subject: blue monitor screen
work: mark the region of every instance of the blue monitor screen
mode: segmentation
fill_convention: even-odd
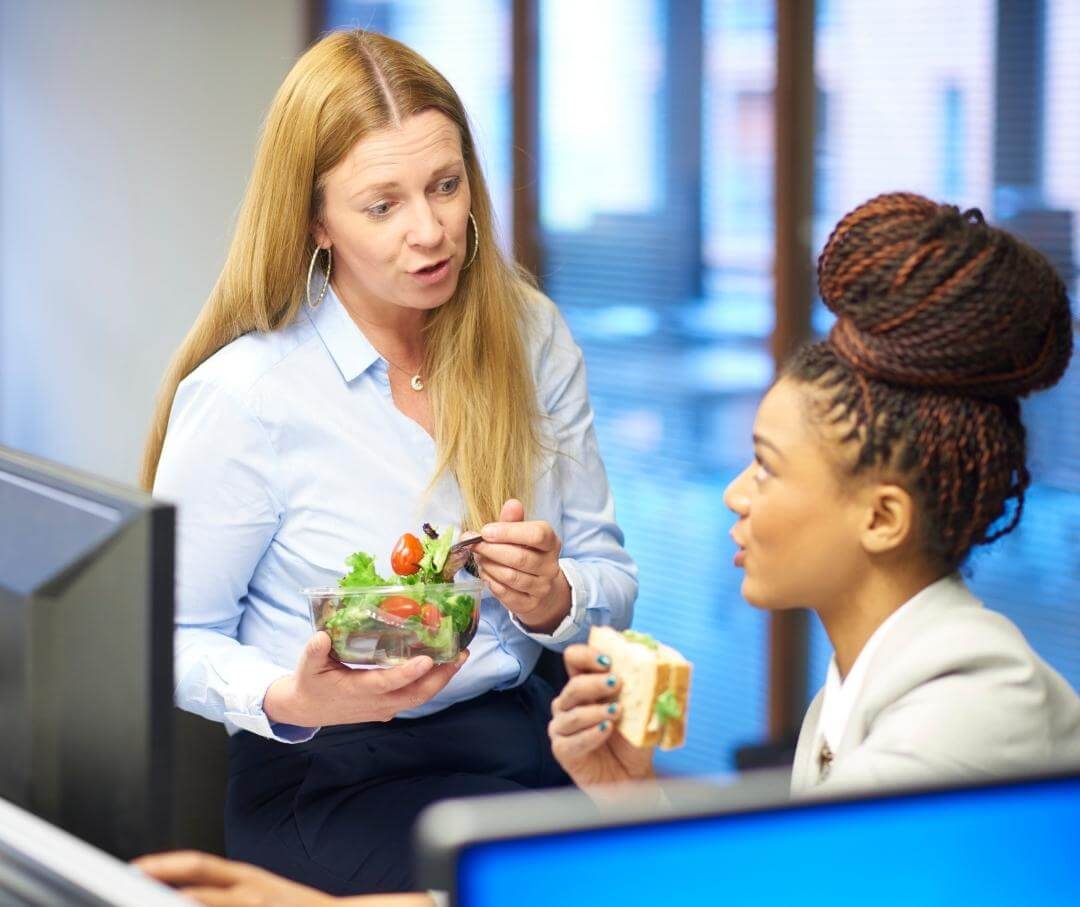
[[[458,866],[458,902],[465,907],[580,905],[680,904],[797,905],[959,905],[1080,904],[1080,778],[1068,779],[802,807],[543,836],[474,845],[463,851]]]

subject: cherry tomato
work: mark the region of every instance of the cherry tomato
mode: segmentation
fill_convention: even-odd
[[[419,564],[424,555],[423,548],[419,539],[413,534],[405,533],[398,540],[391,553],[391,567],[394,573],[400,576],[415,575],[419,570]]]
[[[383,600],[379,606],[379,610],[403,620],[420,615],[420,605],[414,600],[405,596],[390,596]]]
[[[426,603],[421,607],[420,614],[422,622],[425,626],[431,629],[438,629],[441,623],[442,616],[437,606],[430,603]]]

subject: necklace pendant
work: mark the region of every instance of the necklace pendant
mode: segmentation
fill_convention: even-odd
[[[412,376],[410,384],[414,391],[419,392],[424,389],[424,385],[419,373]]]

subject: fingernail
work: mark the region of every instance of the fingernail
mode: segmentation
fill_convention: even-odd
[[[600,655],[597,659],[598,664],[603,667],[610,667],[611,663],[610,657],[606,655]]]
[[[607,730],[608,724],[606,721],[600,724],[599,727],[600,732],[604,732]]]
[[[606,685],[613,688],[617,684],[617,679],[614,675],[610,675],[606,681]]]
[[[496,534],[496,527],[492,524],[486,524],[481,530],[481,535],[486,539],[492,537]]]
[[[607,711],[610,714],[614,715],[617,710],[617,706],[614,702],[608,706]]]

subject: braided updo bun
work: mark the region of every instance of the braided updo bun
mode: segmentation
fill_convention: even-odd
[[[901,385],[949,390],[982,397],[1020,396],[1055,384],[1064,373],[1072,348],[1072,326],[1065,286],[1044,257],[1009,234],[985,224],[977,208],[962,214],[955,206],[938,204],[915,194],[894,193],[875,197],[845,216],[834,229],[819,259],[818,272],[822,299],[838,318],[829,338],[838,352],[865,375]]]
[[[871,199],[840,219],[817,262],[821,297],[838,318],[825,342],[802,348],[787,370],[787,375],[825,390],[828,420],[850,427],[844,439],[859,444],[854,471],[883,466],[907,485],[920,505],[926,553],[946,569],[956,569],[974,545],[985,544],[1012,530],[1019,521],[1029,476],[1025,461],[1025,439],[1018,398],[1057,383],[1068,365],[1073,343],[1072,318],[1064,284],[1043,256],[1003,230],[986,225],[978,209],[964,212],[911,193],[891,193]]]

